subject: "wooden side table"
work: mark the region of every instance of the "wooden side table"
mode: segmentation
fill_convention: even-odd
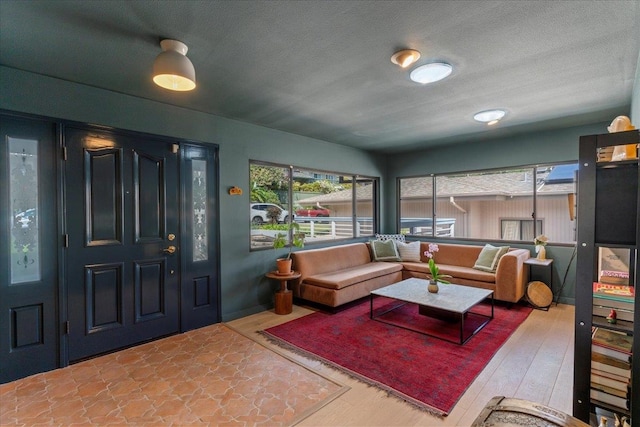
[[[266,273],[266,277],[272,279],[280,281],[280,289],[275,294],[275,313],[280,315],[289,314],[292,312],[292,306],[293,296],[291,291],[287,287],[287,281],[296,279],[300,277],[301,273],[294,271],[286,275],[280,274],[276,271],[271,271],[273,272]]]

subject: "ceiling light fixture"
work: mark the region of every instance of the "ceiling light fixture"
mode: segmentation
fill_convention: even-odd
[[[174,91],[188,91],[192,90],[196,87],[195,70],[193,65],[186,55],[188,48],[184,43],[176,40],[165,39],[160,42],[163,51],[156,58],[154,65],[153,81],[159,86]]]
[[[410,49],[405,49],[397,52],[393,54],[391,58],[391,62],[403,68],[405,68],[416,62],[421,56],[419,51]]]
[[[476,113],[473,118],[479,122],[486,123],[491,126],[496,124],[505,116],[506,112],[505,110],[497,109],[493,109],[491,110],[487,110]]]
[[[451,74],[453,69],[451,65],[445,62],[434,62],[420,66],[411,71],[410,75],[410,79],[416,83],[425,84],[433,83],[442,80]]]

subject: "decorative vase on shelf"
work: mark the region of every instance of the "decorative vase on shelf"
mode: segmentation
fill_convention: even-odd
[[[437,282],[438,281],[433,280],[429,280],[428,289],[429,292],[432,293],[438,293],[439,289]]]
[[[545,260],[546,258],[546,249],[544,245],[537,245],[536,248],[537,255],[537,259],[541,260]]]

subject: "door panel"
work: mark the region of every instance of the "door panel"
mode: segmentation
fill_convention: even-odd
[[[135,191],[135,228],[136,242],[150,241],[163,241],[165,237],[164,222],[160,220],[166,217],[164,198],[164,166],[163,159],[159,158],[153,158],[142,153],[134,152],[134,172],[133,183]]]
[[[165,259],[157,259],[144,262],[135,262],[135,269],[136,309],[136,322],[145,321],[164,316],[164,308],[166,307],[164,295],[165,281],[165,273],[166,267]]]
[[[181,306],[182,330],[184,331],[220,322],[220,302],[218,254],[219,243],[218,232],[218,213],[217,147],[186,144],[181,147],[182,216],[182,221],[181,258],[182,262],[181,287]]]
[[[68,156],[65,166],[66,222],[69,239],[67,254],[67,276],[69,333],[68,338],[69,360],[73,361],[176,332],[179,328],[178,255],[164,251],[172,243],[168,234],[178,235],[178,160],[171,144],[164,140],[89,129],[71,127],[65,130],[65,140]]]
[[[122,293],[123,285],[123,263],[114,264],[90,265],[85,266],[86,293],[87,327],[87,333],[94,333],[109,329],[118,328],[122,326],[123,312]]]
[[[86,241],[87,246],[116,245],[122,245],[123,223],[123,197],[122,190],[124,186],[122,175],[122,150],[117,148],[86,150],[83,157],[85,206],[88,207],[85,211]]]
[[[0,384],[39,372],[55,369],[58,365],[57,295],[58,290],[57,269],[58,240],[56,202],[56,129],[54,123],[2,115],[0,119],[0,130],[2,137],[0,146]]]

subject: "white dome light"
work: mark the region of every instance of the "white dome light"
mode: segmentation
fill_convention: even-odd
[[[411,71],[410,75],[410,79],[415,82],[423,84],[433,83],[442,80],[451,74],[453,69],[450,64],[443,62],[435,62],[420,66]]]
[[[495,109],[491,110],[487,110],[480,112],[476,113],[473,118],[479,122],[486,123],[489,125],[494,125],[505,116],[506,112],[500,109]]]

